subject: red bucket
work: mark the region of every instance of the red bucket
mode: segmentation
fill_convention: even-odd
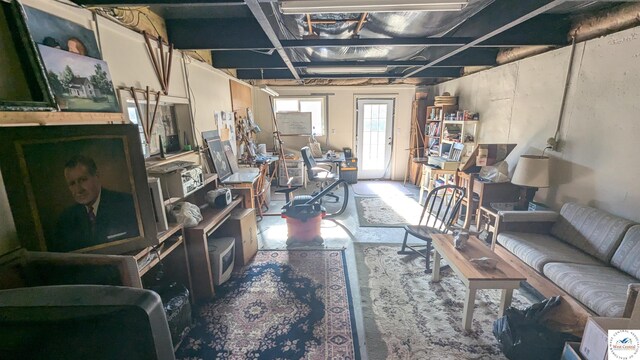
[[[288,238],[293,241],[302,242],[309,242],[321,240],[321,222],[326,213],[323,212],[316,216],[308,218],[305,221],[291,217],[283,216],[286,220],[288,232]]]

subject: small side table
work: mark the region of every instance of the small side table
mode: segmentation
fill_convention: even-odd
[[[492,232],[491,250],[494,250],[497,239],[497,228],[498,215],[499,211],[508,210],[504,209],[497,208],[493,206],[485,206],[480,207],[478,215],[477,231],[481,231],[486,228],[486,230]],[[537,210],[526,209],[515,207],[511,211],[535,211]],[[537,206],[545,206],[540,204]]]
[[[482,231],[485,227],[487,231],[493,232],[492,233],[491,250],[494,250],[495,242],[497,238],[497,232],[495,228],[496,223],[498,216],[498,211],[490,207],[486,206],[481,206],[479,210],[478,217],[478,226],[477,231]]]

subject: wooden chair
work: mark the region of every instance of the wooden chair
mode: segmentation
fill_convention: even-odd
[[[255,183],[253,199],[260,221],[263,217],[263,209],[268,212],[269,205],[266,201],[266,192],[270,190],[270,184],[268,180],[270,178],[267,176],[268,168],[269,164],[262,164],[259,168],[259,173],[258,178]]]
[[[405,234],[402,247],[398,254],[406,255],[415,252],[426,258],[426,272],[431,271],[430,266],[430,255],[432,250],[431,235],[449,233],[452,225],[456,218],[460,210],[461,202],[465,195],[465,189],[455,185],[446,185],[435,188],[430,191],[424,204],[418,225],[405,225]],[[415,245],[411,246],[407,244],[408,234],[426,242],[426,245]]]
[[[461,202],[461,206],[464,206],[465,210],[463,229],[469,229],[471,222],[472,216],[477,215],[478,205],[478,201],[474,199],[474,194],[473,189],[474,179],[475,173],[468,174],[462,171],[458,171],[456,179],[456,185],[464,189],[465,189],[465,195]]]

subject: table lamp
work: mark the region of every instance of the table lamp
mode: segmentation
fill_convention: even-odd
[[[517,165],[511,182],[522,187],[519,202],[519,207],[522,209],[527,209],[529,202],[531,202],[538,188],[544,188],[549,187],[549,158],[545,156],[527,155],[521,155]]]

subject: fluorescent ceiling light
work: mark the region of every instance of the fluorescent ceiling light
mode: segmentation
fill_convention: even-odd
[[[283,14],[311,14],[334,13],[353,13],[376,12],[392,12],[415,11],[459,11],[467,6],[469,0],[399,0],[395,1],[385,0],[282,0],[280,3],[280,9]]]
[[[261,86],[260,85],[260,90],[261,90],[266,93],[270,95],[270,96],[277,97],[279,96],[279,93],[265,85]]]
[[[365,74],[384,73],[388,70],[386,66],[347,66],[343,67],[307,67],[307,73],[312,74]]]

